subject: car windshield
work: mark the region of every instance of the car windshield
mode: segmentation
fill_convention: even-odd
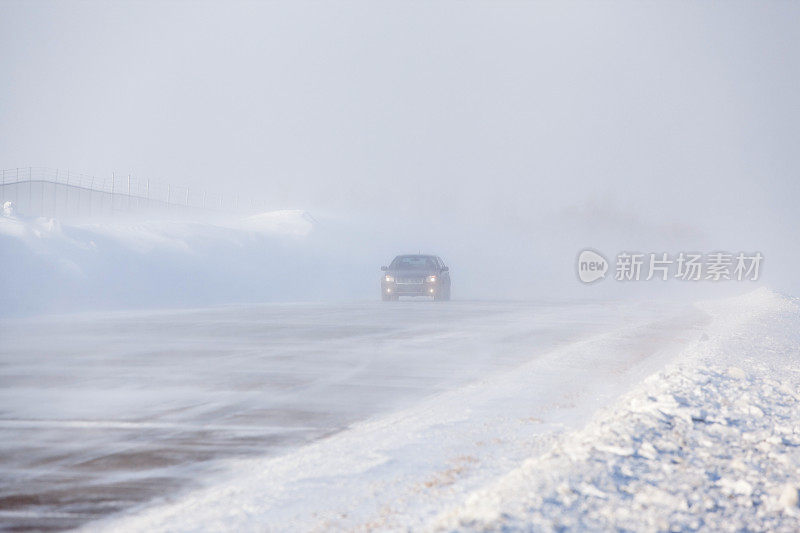
[[[435,263],[432,257],[426,256],[400,256],[395,258],[391,265],[392,269],[403,270],[426,270],[435,269]]]

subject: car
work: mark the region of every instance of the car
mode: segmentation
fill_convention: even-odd
[[[438,256],[418,254],[414,255],[397,255],[388,266],[381,266],[383,273],[381,280],[381,296],[383,301],[396,301],[401,296],[424,296],[431,297],[435,300],[450,300],[451,288],[451,282],[449,268]]]

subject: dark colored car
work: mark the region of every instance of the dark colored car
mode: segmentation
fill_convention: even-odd
[[[425,296],[432,297],[436,300],[450,300],[451,283],[449,269],[439,257],[431,255],[399,255],[387,266],[380,267],[383,272],[381,280],[381,295],[383,301],[397,300],[401,296]]]

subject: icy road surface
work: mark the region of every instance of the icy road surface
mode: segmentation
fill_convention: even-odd
[[[325,472],[338,469],[330,460],[337,453],[334,438],[348,435],[353,426],[410,409],[435,409],[460,400],[446,394],[524,367],[515,389],[485,398],[488,416],[497,412],[497,402],[508,402],[509,436],[552,435],[585,422],[592,413],[662,366],[688,338],[696,336],[707,316],[691,306],[651,303],[522,303],[401,301],[396,303],[282,304],[174,311],[87,314],[2,320],[0,333],[0,529],[74,527],[122,510],[174,499],[230,475],[231,459],[248,457],[285,458],[286,464],[255,482],[287,495],[285,501],[276,495],[257,518],[259,525],[299,528],[332,525],[325,513],[357,502],[338,502],[324,482]],[[383,482],[399,485],[416,483],[428,466],[413,462],[440,460],[428,441],[421,449],[408,448],[395,464],[409,479],[390,474]],[[506,471],[532,450],[478,442],[492,451],[481,459],[482,475]],[[476,457],[452,458],[451,470],[420,483],[430,489],[447,488],[450,478],[468,469]],[[348,483],[357,488],[364,484],[357,471],[383,461],[378,457],[342,466],[353,471]],[[292,491],[306,491],[309,473],[324,477],[313,482],[315,503],[296,499]],[[167,521],[132,523],[131,528],[175,527]],[[329,447],[315,456],[313,446]],[[381,479],[380,468],[369,479]],[[322,463],[296,463],[304,458]],[[362,505],[365,518],[372,511]]]

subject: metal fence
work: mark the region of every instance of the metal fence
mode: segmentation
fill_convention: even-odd
[[[83,217],[142,211],[163,211],[191,213],[201,211],[229,211],[254,212],[266,210],[266,202],[250,198],[241,203],[238,195],[226,196],[201,189],[175,185],[161,181],[137,178],[131,175],[99,177],[42,167],[27,167],[2,170],[0,182],[0,202],[13,201],[18,213],[31,216],[44,216],[56,218]]]

